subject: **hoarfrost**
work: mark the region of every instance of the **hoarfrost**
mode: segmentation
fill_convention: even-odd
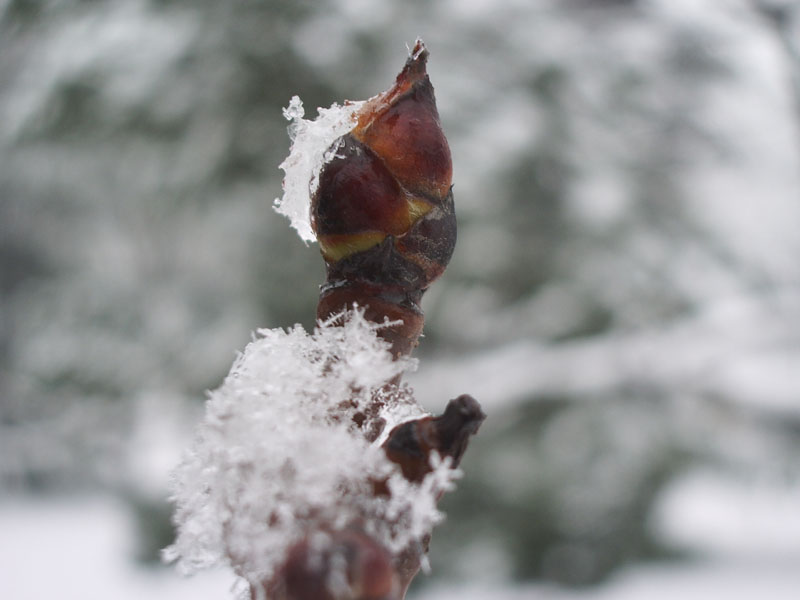
[[[178,534],[175,543],[163,553],[186,573],[219,564],[230,564],[245,578],[253,583],[270,577],[292,544],[312,532],[357,523],[393,552],[415,543],[443,517],[436,509],[436,499],[459,474],[436,456],[432,462],[433,470],[419,485],[408,483],[380,449],[381,438],[370,444],[352,419],[356,413],[371,414],[372,424],[385,422],[384,433],[404,421],[425,415],[406,386],[388,386],[386,382],[417,365],[413,358],[392,359],[388,344],[375,334],[382,326],[366,321],[359,309],[321,323],[311,335],[298,325],[289,330],[262,330],[235,361],[222,386],[209,394],[205,417],[192,446],[173,475],[173,497]],[[386,480],[390,496],[374,497],[372,483]]]
[[[291,122],[288,129],[292,144],[289,155],[279,166],[285,173],[282,198],[275,200],[275,210],[290,219],[291,224],[304,242],[316,241],[310,223],[310,199],[318,187],[318,179],[322,166],[332,158],[336,148],[331,146],[337,139],[351,130],[355,125],[355,114],[364,102],[346,102],[341,106],[335,103],[329,108],[318,108],[318,117],[312,121],[304,119],[305,112],[302,102],[298,96],[294,96],[283,112],[284,117]]]

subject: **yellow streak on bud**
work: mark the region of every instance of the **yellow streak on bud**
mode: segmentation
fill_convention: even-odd
[[[319,235],[318,239],[323,257],[330,262],[335,262],[368,249],[379,244],[390,234],[401,236],[407,232],[415,223],[433,209],[433,205],[425,199],[409,196],[404,222],[397,223],[397,230],[384,233],[379,231],[369,231],[350,234],[337,234]]]
[[[421,218],[433,209],[433,205],[428,201],[420,198],[413,197],[408,200],[409,222],[409,228]]]
[[[368,249],[379,244],[387,237],[385,233],[372,231],[353,234],[323,235],[318,237],[318,239],[323,256],[327,260],[335,262]]]

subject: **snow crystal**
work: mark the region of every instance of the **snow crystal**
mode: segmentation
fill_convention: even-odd
[[[165,559],[176,560],[184,573],[227,562],[251,583],[269,578],[291,545],[319,527],[344,527],[356,521],[393,552],[415,543],[441,519],[435,500],[459,473],[449,467],[449,461],[432,460],[433,471],[419,484],[410,484],[386,457],[378,440],[371,443],[364,437],[368,422],[359,429],[353,418],[358,413],[370,415],[373,424],[385,422],[384,433],[407,419],[425,415],[406,386],[386,385],[388,381],[417,365],[411,357],[393,360],[387,343],[376,335],[381,326],[366,321],[358,309],[320,324],[311,335],[298,326],[288,330],[261,330],[234,363],[222,386],[209,394],[205,419],[199,428],[194,445],[173,475],[173,497],[178,534],[175,544],[165,551]],[[372,490],[375,481],[386,481],[390,496],[375,497]]]
[[[302,102],[298,96],[294,96],[283,112],[284,117],[291,122],[288,129],[292,144],[289,156],[279,166],[285,173],[282,198],[275,200],[275,210],[290,219],[291,224],[305,242],[316,241],[310,223],[310,199],[318,187],[318,179],[322,166],[332,158],[336,150],[332,145],[338,138],[347,133],[355,126],[356,121],[355,114],[364,102],[347,102],[342,106],[335,103],[329,108],[318,108],[318,117],[312,121],[304,119],[305,112]]]

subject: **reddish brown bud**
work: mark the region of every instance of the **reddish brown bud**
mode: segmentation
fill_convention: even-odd
[[[378,331],[382,338],[390,343],[393,356],[407,355],[413,350],[423,329],[424,317],[419,309],[404,302],[405,296],[399,291],[395,296],[366,284],[355,284],[347,286],[324,288],[320,295],[317,311],[317,319],[324,320],[342,311],[342,309],[357,305],[364,308],[364,318],[370,322],[381,323],[386,319],[390,322],[399,322]]]
[[[462,395],[449,402],[443,414],[438,417],[426,417],[399,425],[393,429],[383,447],[389,459],[399,465],[406,479],[413,482],[420,482],[432,469],[430,463],[431,452],[436,451],[441,457],[451,456],[453,468],[458,465],[466,449],[470,436],[476,433],[486,416],[477,401],[469,395]]]
[[[340,139],[340,145],[334,157],[321,172],[318,190],[314,198],[312,214],[312,226],[320,243],[323,255],[328,262],[335,262],[376,245],[389,236],[400,237],[407,233],[413,224],[433,208],[430,201],[410,195],[400,184],[381,159],[371,149],[349,134]]]
[[[381,335],[392,343],[395,354],[411,352],[422,329],[422,313],[418,304],[424,292],[443,272],[453,252],[456,239],[456,222],[451,188],[452,166],[449,148],[440,125],[432,86],[426,72],[428,52],[419,40],[391,89],[366,102],[356,115],[357,123],[353,130],[335,142],[333,157],[322,169],[317,190],[312,198],[311,225],[318,239],[327,269],[327,281],[322,290],[318,313],[322,319],[358,304],[367,308],[367,318],[374,321],[403,319],[403,326],[386,329]]]
[[[329,283],[366,282],[376,286],[400,288],[415,302],[426,288],[441,275],[454,250],[456,230],[451,188],[452,166],[449,148],[440,125],[432,87],[426,72],[427,51],[419,41],[391,89],[366,102],[357,115],[357,126],[334,144],[334,157],[322,169],[317,190],[312,199],[311,222],[327,264]]]
[[[407,231],[411,224],[408,207],[408,201],[400,185],[382,161],[371,149],[348,134],[342,138],[342,145],[337,149],[335,157],[326,165],[320,176],[316,210],[313,216],[313,226],[318,235],[342,235],[375,231],[399,236]]]
[[[438,417],[426,417],[401,424],[392,430],[383,446],[388,459],[399,465],[406,480],[419,484],[431,470],[431,453],[435,451],[442,457],[451,457],[451,468],[457,467],[466,449],[470,436],[477,432],[486,415],[482,411],[478,402],[468,395],[463,395],[449,402],[443,414]],[[411,581],[420,568],[422,554],[427,553],[430,534],[421,539],[421,546],[411,546],[395,556],[394,563],[403,598]],[[376,486],[376,491],[382,491],[380,486]]]
[[[432,85],[426,71],[426,65],[429,52],[419,40],[412,50],[412,54],[391,88],[367,102],[358,115],[358,123],[352,134],[368,146],[385,161],[386,165],[408,192],[442,201],[447,195],[452,181],[452,163],[448,144],[441,128]]]

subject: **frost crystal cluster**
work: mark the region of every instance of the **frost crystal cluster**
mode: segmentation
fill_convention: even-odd
[[[332,145],[337,139],[351,130],[356,122],[355,115],[364,102],[347,102],[342,106],[335,103],[330,108],[318,108],[318,117],[314,120],[303,119],[305,112],[302,102],[298,96],[293,96],[289,106],[283,110],[284,117],[291,122],[288,129],[292,144],[289,156],[279,166],[286,173],[283,183],[284,197],[275,200],[275,210],[290,219],[291,224],[305,242],[316,241],[310,222],[309,207],[311,203],[310,196],[317,190],[319,173],[323,165],[331,160],[336,150]]]
[[[209,395],[205,417],[194,443],[173,475],[173,497],[178,535],[175,543],[164,552],[167,559],[177,560],[180,568],[187,573],[218,564],[230,564],[251,583],[270,577],[291,545],[318,528],[334,529],[356,523],[393,551],[401,550],[424,535],[442,517],[435,507],[436,496],[449,487],[455,472],[439,462],[420,485],[410,484],[387,458],[379,444],[396,424],[424,415],[407,387],[387,386],[388,381],[416,365],[409,357],[393,360],[386,343],[375,334],[381,326],[366,321],[358,309],[319,325],[312,335],[297,326],[290,330],[261,330],[234,363],[222,386]],[[363,432],[385,422],[382,435],[370,443]],[[390,494],[375,496],[374,483],[385,482]]]

